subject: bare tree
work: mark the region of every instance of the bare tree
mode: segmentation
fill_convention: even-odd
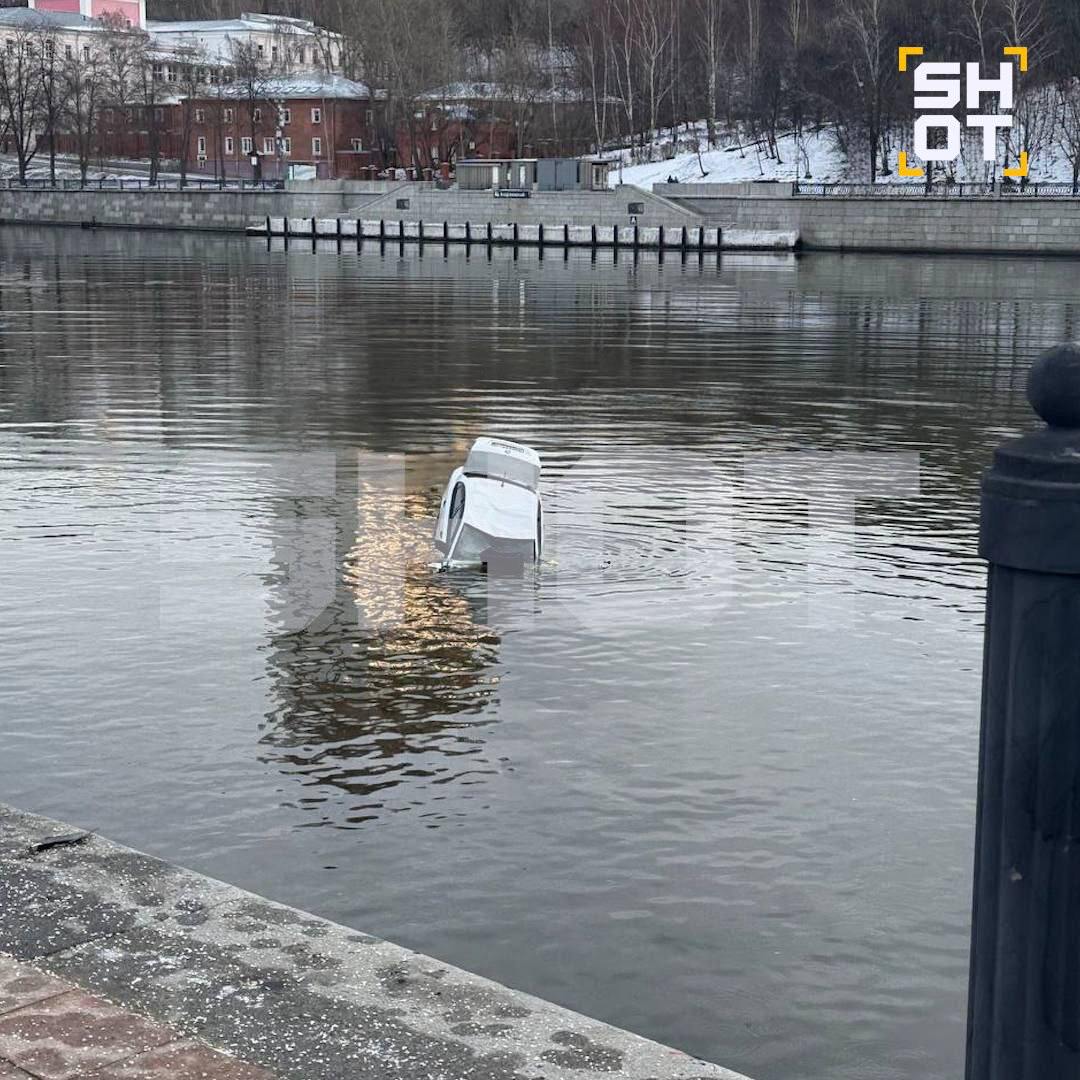
[[[175,60],[179,68],[179,77],[175,88],[180,99],[176,109],[177,117],[176,132],[179,155],[178,159],[181,187],[186,182],[190,159],[190,145],[195,129],[196,101],[203,96],[205,89],[204,77],[209,61],[205,53],[198,46],[185,46],[176,51]]]
[[[642,77],[648,112],[649,139],[656,140],[661,124],[661,109],[673,90],[673,62],[674,0],[634,0],[633,9],[638,28]]]
[[[727,40],[724,0],[695,0],[697,11],[697,30],[696,41],[700,61],[704,68],[706,122],[709,146],[714,149],[717,145],[719,82]]]
[[[439,103],[431,94],[453,82],[461,73],[461,55],[453,15],[443,0],[371,0],[366,12],[364,40],[365,74],[369,82],[377,79],[386,88],[386,117],[393,130],[407,138],[414,165],[421,167],[430,157],[430,137],[431,109]]]
[[[37,151],[37,135],[43,109],[43,94],[40,74],[39,35],[35,27],[19,27],[6,38],[0,51],[0,107],[5,117],[8,133],[14,144],[20,183],[26,181],[28,168]]]
[[[608,113],[610,96],[610,60],[608,10],[606,3],[596,6],[596,18],[586,18],[579,30],[574,43],[574,51],[578,66],[578,81],[588,95],[591,111],[593,144],[596,152],[602,152],[607,140]]]
[[[518,153],[524,153],[527,139],[536,109],[545,96],[551,98],[554,108],[554,92],[545,88],[545,73],[540,49],[526,34],[517,19],[512,19],[510,33],[496,45],[494,67],[495,85],[492,89],[499,102],[507,111]]]
[[[85,185],[90,164],[96,152],[101,99],[104,84],[102,58],[97,47],[88,46],[86,51],[73,50],[71,56],[64,60],[61,71],[64,104],[62,122],[72,138],[79,167],[81,182]]]
[[[134,135],[134,141],[125,151],[137,157],[142,151],[140,136],[143,118],[137,115],[136,108],[147,58],[147,35],[131,26],[123,16],[110,16],[101,19],[106,28],[101,47],[101,73],[103,84],[103,95],[107,104],[120,118],[121,126],[126,125],[129,135]],[[84,50],[92,48],[88,44]]]
[[[868,154],[869,178],[873,184],[878,176],[879,151],[884,165],[887,160],[882,146],[886,125],[888,96],[895,83],[895,51],[890,16],[897,0],[837,0],[838,19],[837,28],[844,43],[843,59],[855,88],[860,106],[858,115]]]
[[[258,154],[258,134],[262,124],[262,111],[271,107],[269,96],[274,73],[270,59],[266,57],[255,41],[233,41],[231,52],[231,62],[233,77],[231,88],[232,96],[242,105],[253,157]]]
[[[38,77],[40,81],[42,134],[48,140],[50,184],[56,185],[56,138],[60,117],[62,100],[61,92],[60,66],[57,57],[57,36],[52,26],[43,24],[37,28],[34,49],[38,64]]]
[[[1060,122],[1057,129],[1057,144],[1070,164],[1073,195],[1080,194],[1080,79],[1074,77],[1066,81],[1058,90],[1060,105]]]

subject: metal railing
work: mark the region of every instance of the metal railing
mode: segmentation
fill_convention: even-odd
[[[945,198],[965,199],[1021,197],[1028,198],[1080,198],[1080,184],[1052,182],[1031,182],[1023,184],[995,182],[987,183],[949,183],[939,182],[928,185],[924,182],[904,183],[894,182],[884,183],[814,182],[796,181],[793,186],[793,194],[797,196],[843,198]]]
[[[152,183],[148,179],[136,178],[90,179],[84,182],[77,178],[59,178],[53,182],[47,178],[29,178],[22,180],[11,178],[0,180],[0,185],[7,190],[109,191],[223,190],[232,191],[269,191],[283,190],[285,186],[284,180],[268,180],[256,181],[242,178],[212,179],[199,177],[184,179],[160,179]]]

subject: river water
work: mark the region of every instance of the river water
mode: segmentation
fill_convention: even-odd
[[[976,763],[983,572],[975,551],[978,478],[996,442],[1030,423],[1022,385],[1032,355],[1076,332],[1075,263],[854,256],[667,258],[507,251],[279,246],[233,238],[6,228],[0,239],[0,799],[69,820],[272,897],[405,944],[766,1080],[955,1078],[962,1062]],[[446,475],[479,433],[520,438],[542,451],[549,546],[543,566],[518,581],[433,571],[426,536]]]

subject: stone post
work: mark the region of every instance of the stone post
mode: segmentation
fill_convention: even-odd
[[[1051,349],[1035,362],[1028,379],[1028,400],[1047,426],[999,447],[983,482],[980,552],[989,562],[968,1017],[967,1080],[1076,1080],[1080,1075],[1080,343]]]

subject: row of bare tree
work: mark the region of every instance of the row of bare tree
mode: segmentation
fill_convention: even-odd
[[[333,62],[345,75],[365,81],[386,95],[379,112],[388,148],[404,127],[416,148],[430,141],[432,112],[451,115],[455,102],[478,99],[490,120],[511,125],[519,147],[547,154],[630,145],[641,160],[670,152],[694,122],[703,121],[701,143],[752,139],[765,154],[780,157],[782,135],[822,126],[831,130],[856,170],[873,180],[885,170],[913,117],[910,79],[896,70],[897,43],[923,45],[929,58],[997,61],[1005,44],[1025,44],[1031,68],[1021,82],[1010,152],[1056,145],[1080,169],[1080,0],[274,0],[266,9],[311,19],[342,36],[344,46]],[[145,130],[144,152],[156,173],[161,150],[155,119],[164,92],[181,97],[200,93],[200,58],[193,54],[175,84],[164,87],[155,73],[148,36],[117,22],[92,45],[71,49],[46,27],[11,32],[0,51],[0,139],[15,151],[22,175],[34,155],[47,150],[55,172],[55,132],[70,132],[84,173],[91,164],[99,109],[137,110]],[[247,0],[150,0],[150,17],[209,17],[235,14]],[[256,56],[236,56],[232,75],[250,86],[245,94],[254,137],[254,113],[268,69]]]
[[[513,125],[520,144],[578,147],[583,138],[596,149],[629,144],[640,158],[661,154],[690,123],[705,120],[703,141],[716,146],[722,137],[754,140],[767,154],[778,155],[780,134],[828,125],[853,163],[870,179],[887,169],[897,137],[912,120],[911,80],[897,71],[897,45],[922,44],[928,57],[996,63],[1005,44],[1027,44],[1031,59],[1014,144],[1066,140],[1080,71],[1080,0],[277,0],[273,10],[310,17],[346,36],[345,73],[387,88],[390,119],[408,125],[420,118],[434,88],[465,80],[494,84],[492,109]],[[235,5],[232,0],[156,0],[162,13],[228,14]]]
[[[58,144],[76,158],[83,183],[106,142],[108,156],[137,158],[148,164],[150,182],[156,182],[166,148],[175,153],[182,180],[185,176],[196,111],[189,103],[198,99],[208,104],[207,142],[214,144],[213,159],[224,177],[225,161],[221,152],[227,108],[240,113],[240,125],[255,146],[257,130],[265,126],[255,120],[268,104],[272,113],[277,106],[268,90],[275,77],[287,69],[286,59],[275,65],[263,53],[288,55],[289,42],[282,40],[280,49],[264,50],[252,41],[236,40],[227,59],[206,56],[196,46],[173,49],[167,57],[156,51],[149,35],[118,17],[103,19],[100,32],[72,35],[45,21],[29,20],[16,28],[5,27],[0,44],[0,149],[15,156],[20,180],[24,181],[34,160],[47,153],[50,181],[56,183]],[[165,108],[183,102],[180,109]]]

